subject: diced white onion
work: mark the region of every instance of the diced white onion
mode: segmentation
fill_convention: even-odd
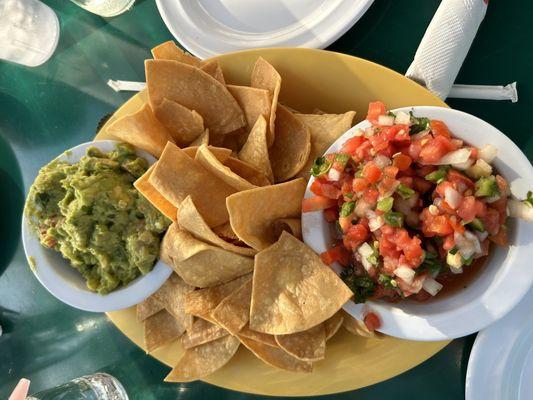
[[[450,271],[454,274],[459,274],[463,273],[463,268],[461,267],[457,268],[453,267],[450,267]]]
[[[438,215],[439,213],[439,209],[433,204],[428,207],[430,214],[434,215]]]
[[[452,166],[454,166],[454,168],[461,170],[466,170],[471,167],[474,163],[474,161],[473,160],[469,158],[464,162],[460,163],[456,163]]]
[[[410,116],[409,114],[402,111],[401,111],[397,113],[394,121],[396,124],[409,125],[410,123]]]
[[[475,253],[481,253],[481,248],[478,237],[467,230],[464,235],[462,235],[456,232],[454,234],[454,238],[455,244],[458,249],[458,253],[465,259],[472,257]]]
[[[400,265],[402,266],[400,266],[394,270],[394,274],[408,284],[412,284],[415,275],[415,271],[412,269],[406,266]]]
[[[394,125],[394,117],[389,115],[380,115],[378,118],[378,124],[382,126],[390,126]]]
[[[466,162],[469,158],[471,153],[471,149],[467,148],[462,148],[457,150],[450,152],[443,156],[440,160],[432,164],[437,165],[454,165],[459,164]]]
[[[514,199],[510,199],[507,204],[509,216],[513,217],[517,217],[523,219],[527,221],[533,221],[533,208],[526,204],[520,201]]]
[[[374,163],[381,169],[382,169],[390,165],[391,165],[391,159],[383,155],[376,155],[378,156],[374,157]]]
[[[411,136],[411,139],[412,141],[416,141],[421,139],[428,135],[430,131],[429,130],[426,130],[419,132]]]
[[[451,267],[449,268],[454,268],[456,269],[461,268],[462,264],[461,254],[457,252],[454,254],[449,253],[448,251],[446,259],[446,263]]]
[[[358,253],[364,258],[366,258],[372,255],[374,251],[374,250],[369,244],[365,242],[358,248]]]
[[[430,277],[426,277],[426,279],[424,280],[422,285],[423,289],[431,295],[434,296],[443,288],[443,285],[434,279]]]
[[[363,136],[365,133],[364,131],[360,129],[356,129],[353,134],[354,138],[355,137]]]
[[[497,148],[490,144],[486,144],[484,147],[478,150],[478,158],[481,159],[487,163],[491,163],[496,157],[498,152]]]
[[[473,233],[467,230],[464,234],[466,240],[470,241],[473,247],[476,254],[480,254],[481,252],[481,247],[480,242],[477,236]]]
[[[375,232],[376,231],[384,225],[384,220],[381,216],[377,216],[373,218],[370,218],[368,224],[368,225],[371,232]]]
[[[488,232],[486,231],[481,232],[477,231],[475,233],[481,243],[482,242],[488,237]]]
[[[462,195],[456,190],[448,186],[445,190],[445,200],[446,202],[451,208],[456,209],[458,208],[460,204],[462,199]]]
[[[466,174],[472,178],[477,179],[490,176],[492,173],[492,168],[487,162],[482,159],[478,159],[474,165],[470,167],[466,170]]]
[[[484,199],[486,203],[493,203],[499,200],[502,197],[499,195],[495,195],[490,197],[485,197]]]
[[[330,168],[328,174],[328,180],[331,181],[339,181],[340,179],[340,175],[341,175],[340,171],[337,170],[333,168]]]
[[[375,135],[375,131],[373,127],[369,127],[365,129],[364,133],[365,137],[371,137]]]
[[[390,190],[385,193],[384,193],[379,196],[379,200],[392,196],[395,192],[400,183],[399,181],[395,181]]]

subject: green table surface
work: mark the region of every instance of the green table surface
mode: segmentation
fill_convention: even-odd
[[[0,398],[4,399],[21,376],[31,378],[33,391],[41,390],[82,375],[100,371],[111,373],[123,383],[131,399],[194,399],[207,398],[258,399],[263,397],[229,391],[201,382],[186,384],[169,384],[161,382],[169,369],[134,345],[108,321],[105,315],[79,311],[61,303],[48,293],[36,280],[26,262],[20,239],[20,222],[24,197],[39,168],[62,151],[92,138],[100,117],[113,111],[130,97],[132,93],[114,93],[106,84],[107,79],[144,80],[143,60],[149,57],[150,47],[172,38],[151,0],[139,0],[131,11],[119,17],[104,19],[84,11],[67,0],[45,0],[59,15],[62,35],[53,58],[41,67],[29,68],[0,61],[0,322],[4,332],[0,339]],[[528,0],[491,1],[487,15],[458,78],[457,83],[482,84],[505,84],[518,80],[520,101],[514,104],[501,101],[449,100],[450,106],[476,115],[490,122],[511,137],[531,159],[533,155],[533,142],[529,117],[533,109],[533,26],[531,19],[533,3]],[[406,71],[427,26],[439,4],[438,0],[377,0],[364,17],[329,49],[366,58],[401,72]],[[475,336],[454,341],[430,359],[409,371],[387,381],[359,390],[328,396],[337,399],[460,399],[464,397],[465,376],[469,355]]]

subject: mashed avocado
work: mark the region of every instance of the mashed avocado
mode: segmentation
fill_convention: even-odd
[[[60,252],[85,278],[89,289],[104,295],[121,286],[126,285],[140,275],[151,271],[159,253],[160,239],[170,222],[133,187],[133,182],[148,169],[148,160],[137,156],[131,145],[119,144],[114,151],[106,154],[92,146],[78,163],[70,164],[60,161],[54,161],[41,169],[30,191],[26,205],[25,212],[32,226],[38,234],[42,245]]]

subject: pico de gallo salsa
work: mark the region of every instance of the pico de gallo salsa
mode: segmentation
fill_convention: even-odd
[[[325,264],[339,263],[344,267],[341,277],[353,291],[355,302],[378,299],[397,301],[407,298],[424,301],[438,294],[444,286],[471,266],[473,262],[488,255],[490,243],[507,246],[507,203],[510,192],[508,182],[490,166],[498,151],[490,144],[480,148],[473,147],[454,137],[444,122],[404,112],[389,113],[382,101],[369,104],[368,117],[369,127],[356,130],[353,136],[344,143],[339,151],[316,159],[311,170],[314,180],[310,188],[314,195],[303,200],[303,212],[322,210],[327,221],[335,224],[338,232],[338,243],[320,255]]]

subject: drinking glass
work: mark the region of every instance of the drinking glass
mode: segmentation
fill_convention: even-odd
[[[0,58],[5,60],[32,67],[41,65],[51,57],[56,48],[59,37],[59,21],[54,11],[48,6],[37,0],[0,0]]]
[[[26,400],[128,400],[128,395],[119,381],[111,375],[104,373],[94,373],[96,374],[81,377],[51,389],[45,390],[27,397]]]
[[[70,0],[73,2],[83,8],[95,14],[99,15],[103,17],[110,17],[118,15],[126,11],[132,7],[135,0]]]

